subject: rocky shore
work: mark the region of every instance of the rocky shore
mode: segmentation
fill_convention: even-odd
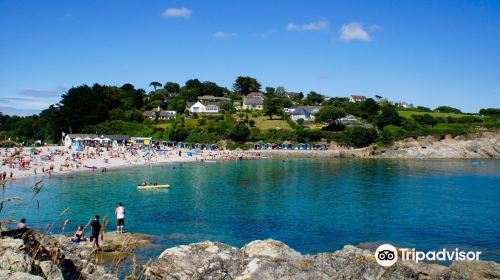
[[[133,273],[126,279],[239,279],[387,279],[500,279],[500,264],[488,261],[455,261],[449,267],[437,264],[417,263],[410,261],[399,261],[391,267],[385,268],[377,264],[373,251],[349,245],[333,253],[321,253],[314,255],[302,255],[279,241],[269,239],[253,241],[240,249],[220,243],[207,241],[195,244],[178,246],[165,250],[156,260],[143,265],[127,269]],[[23,279],[28,280],[51,279],[119,279],[117,271],[113,269],[107,270],[102,266],[97,264],[99,257],[91,248],[67,241],[63,236],[34,233],[21,238],[3,237],[0,241],[0,279]],[[130,235],[109,235],[103,252],[120,252],[127,254],[119,244],[132,244],[131,249],[147,244],[148,237]],[[110,258],[114,268],[121,262],[120,258]]]
[[[164,251],[159,258],[146,268],[145,274],[147,279],[233,279],[237,280],[258,279],[392,279],[500,279],[500,265],[494,262],[482,261],[456,261],[449,267],[437,264],[416,263],[409,261],[399,261],[388,269],[377,264],[373,252],[349,245],[333,253],[322,253],[314,255],[303,255],[295,251],[280,241],[269,239],[253,241],[240,249],[223,244],[206,241],[199,243],[171,248]]]
[[[458,159],[500,159],[500,133],[489,132],[485,132],[480,134],[473,134],[465,136],[458,136],[453,138],[450,134],[443,139],[438,139],[432,136],[420,137],[416,139],[410,138],[395,142],[390,148],[375,149],[371,148],[367,157],[382,158],[409,158],[432,159],[447,159],[451,158]]]

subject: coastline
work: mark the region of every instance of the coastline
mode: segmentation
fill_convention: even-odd
[[[431,159],[467,159],[471,160],[492,159],[500,159],[500,133],[487,132],[477,135],[452,137],[448,136],[443,139],[437,139],[431,136],[416,138],[418,139],[409,138],[395,142],[391,147],[381,147],[373,146],[362,148],[340,148],[325,150],[246,150],[202,151],[189,157],[187,150],[174,149],[160,153],[147,150],[132,153],[125,151],[114,151],[96,152],[96,148],[88,148],[82,153],[83,157],[76,159],[71,157],[72,150],[62,146],[45,147],[37,148],[40,152],[36,155],[31,154],[30,150],[35,148],[24,148],[16,155],[13,149],[6,149],[0,153],[0,160],[3,164],[0,169],[0,175],[5,172],[7,181],[13,179],[27,177],[38,177],[89,171],[100,172],[108,169],[123,168],[134,166],[153,165],[171,163],[182,163],[206,161],[221,161],[272,158],[280,159],[293,158],[336,158],[379,159],[416,159],[420,160]],[[29,165],[22,169],[21,165],[22,160],[30,160]],[[49,157],[53,157],[49,160],[43,160],[42,157]]]

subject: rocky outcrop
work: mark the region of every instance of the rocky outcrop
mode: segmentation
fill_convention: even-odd
[[[481,159],[500,158],[500,133],[490,132],[486,132],[476,135],[459,136],[452,138],[449,134],[443,139],[439,140],[432,136],[420,137],[416,139],[412,138],[408,138],[400,141],[396,141],[390,148],[384,148],[372,149],[370,157],[381,158],[418,158],[437,159],[444,158],[471,159]]]
[[[4,237],[0,239],[0,279],[47,279],[51,280],[74,279],[117,279],[117,277],[108,273],[93,261],[93,254],[89,252],[86,253],[85,249],[74,247],[74,243],[58,237],[44,234],[29,230],[20,235],[13,231],[2,232],[2,234],[7,234],[14,232],[11,237]]]
[[[269,239],[254,241],[240,249],[220,243],[214,243],[209,241],[176,247],[165,250],[158,259],[146,268],[145,273],[146,279],[236,279],[240,280],[255,279],[387,279],[494,279],[500,278],[500,265],[493,262],[457,262],[448,267],[436,264],[417,263],[409,261],[399,261],[388,269],[378,265],[372,252],[348,245],[342,249],[333,253],[322,253],[314,255],[302,255],[281,242]]]

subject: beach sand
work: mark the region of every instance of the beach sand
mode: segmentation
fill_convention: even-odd
[[[257,153],[238,151],[210,151],[204,150],[197,154],[188,155],[189,150],[175,148],[158,152],[154,150],[134,150],[122,148],[117,150],[98,149],[91,147],[87,147],[84,151],[76,153],[74,149],[62,146],[49,146],[51,147],[25,148],[17,148],[1,149],[0,154],[0,175],[5,174],[6,180],[14,180],[18,178],[30,176],[49,176],[55,174],[61,174],[73,172],[81,172],[85,171],[103,172],[110,168],[115,168],[139,165],[145,165],[167,163],[176,163],[219,160],[255,159],[260,158]]]

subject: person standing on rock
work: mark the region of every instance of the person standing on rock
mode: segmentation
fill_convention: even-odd
[[[123,233],[124,221],[125,217],[125,213],[126,211],[121,202],[120,203],[119,201],[118,206],[115,210],[115,214],[117,219],[117,233]]]
[[[99,248],[99,240],[98,242],[101,226],[101,225],[99,221],[99,215],[95,215],[95,217],[91,224],[91,241],[93,241],[93,244],[95,248]]]

